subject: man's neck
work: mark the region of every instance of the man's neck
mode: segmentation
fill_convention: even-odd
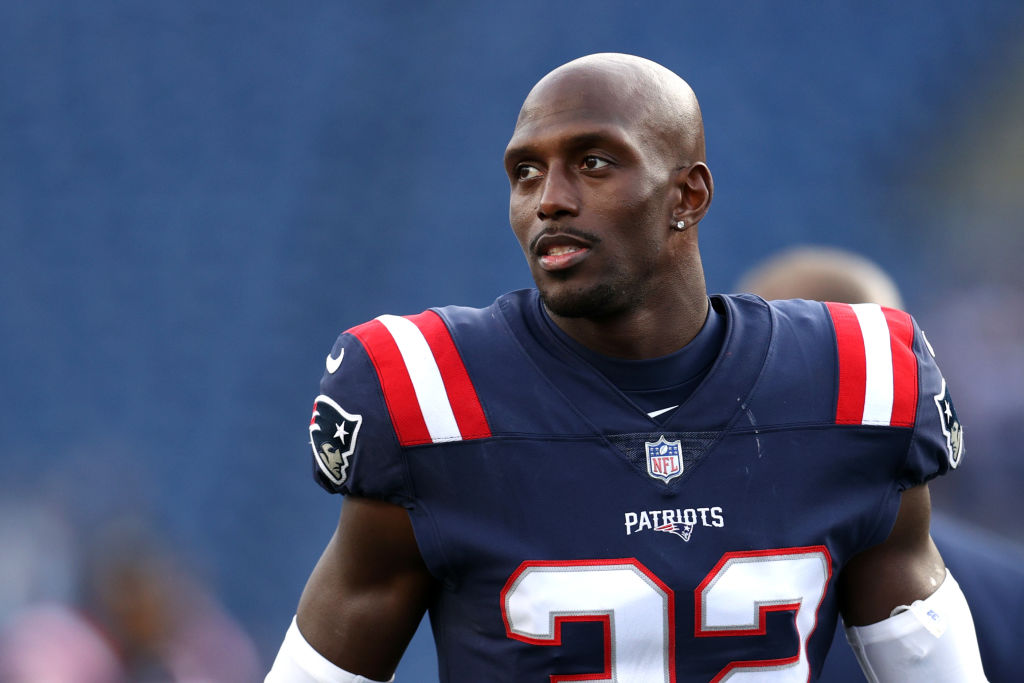
[[[709,301],[705,290],[701,288],[688,297],[681,296],[655,302],[648,306],[639,307],[620,313],[598,318],[573,318],[560,316],[545,308],[550,319],[563,331],[572,338],[589,349],[608,356],[627,359],[646,359],[664,356],[680,349],[692,340],[702,328],[708,313]]]

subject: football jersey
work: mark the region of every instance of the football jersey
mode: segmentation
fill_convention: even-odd
[[[462,683],[590,680],[629,683],[709,681],[805,681],[820,668],[837,621],[836,577],[852,556],[886,539],[898,511],[900,492],[956,467],[964,450],[960,426],[929,345],[910,315],[871,304],[846,305],[794,300],[769,304],[754,296],[713,296],[712,304],[725,322],[724,340],[715,361],[695,390],[669,415],[653,419],[547,326],[536,289],[506,294],[484,309],[444,307],[405,317],[385,315],[343,332],[331,351],[310,425],[316,479],[329,491],[389,501],[407,508],[424,561],[442,587],[430,611],[441,681]]]

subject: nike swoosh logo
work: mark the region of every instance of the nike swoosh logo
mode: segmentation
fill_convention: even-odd
[[[341,364],[344,356],[344,348],[342,348],[336,358],[328,355],[325,363],[328,373],[333,374],[337,371]]]
[[[658,416],[673,410],[679,406],[677,405],[666,408],[648,413],[649,418],[654,418]]]

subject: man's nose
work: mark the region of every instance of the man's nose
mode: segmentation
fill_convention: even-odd
[[[543,186],[537,210],[538,217],[543,220],[555,218],[566,215],[573,216],[579,216],[579,197],[575,180],[565,168],[551,167],[543,180]]]

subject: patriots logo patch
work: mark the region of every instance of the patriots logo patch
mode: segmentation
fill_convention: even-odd
[[[956,468],[960,463],[963,452],[963,436],[962,427],[957,415],[944,378],[943,378],[940,392],[933,397],[939,412],[941,428],[946,441],[947,455],[951,468]]]
[[[350,456],[354,451],[359,430],[362,420],[362,416],[348,413],[329,397],[320,394],[315,400],[309,428],[310,439],[315,461],[320,471],[335,485],[341,485],[347,480]]]

